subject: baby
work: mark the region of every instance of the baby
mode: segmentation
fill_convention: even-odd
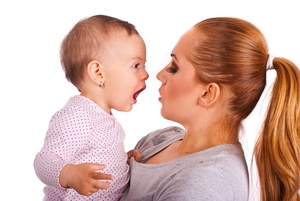
[[[133,24],[113,17],[102,15],[96,15],[79,21],[62,41],[60,54],[62,66],[67,80],[69,81],[79,90],[80,94],[71,97],[62,109],[56,112],[51,119],[42,149],[36,156],[34,166],[36,174],[41,181],[46,184],[44,191],[46,201],[70,200],[74,201],[89,200],[118,200],[127,186],[129,179],[128,175],[129,169],[127,162],[128,158],[124,148],[125,133],[121,125],[112,113],[112,109],[125,112],[130,111],[137,100],[138,95],[146,88],[145,82],[149,76],[145,69],[146,55],[146,45]],[[109,181],[98,181],[99,172],[103,173]],[[104,166],[100,164],[106,164],[105,173],[103,172]]]

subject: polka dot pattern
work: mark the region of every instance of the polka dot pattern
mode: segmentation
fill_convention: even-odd
[[[124,142],[125,134],[123,128],[114,116],[110,115],[104,111],[96,104],[89,99],[79,95],[70,98],[70,99],[64,107],[53,115],[50,121],[44,144],[41,150],[35,157],[34,166],[37,176],[47,185],[44,189],[45,196],[43,200],[51,201],[66,200],[79,201],[93,200],[102,201],[118,200],[124,191],[128,182],[128,174],[129,168],[127,164],[127,155],[124,148]],[[74,163],[72,164],[86,163],[84,162],[107,164],[104,172],[112,174],[114,178],[109,189],[105,190],[101,190],[91,196],[82,196],[72,189],[61,188],[59,184],[58,178],[60,171],[65,164]]]

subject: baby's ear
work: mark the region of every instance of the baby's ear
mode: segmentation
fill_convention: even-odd
[[[208,84],[203,86],[203,88],[201,90],[201,94],[198,101],[199,104],[204,107],[208,107],[215,103],[219,97],[220,95],[220,86],[218,84],[214,83],[210,83]]]
[[[96,83],[97,85],[102,84],[104,83],[105,79],[103,68],[102,64],[98,61],[94,60],[90,62],[89,62],[86,68],[88,74],[92,81]]]

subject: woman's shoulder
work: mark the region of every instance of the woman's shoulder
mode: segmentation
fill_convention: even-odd
[[[190,197],[202,198],[198,200],[247,200],[248,194],[248,177],[247,173],[243,167],[237,167],[230,169],[225,169],[213,163],[213,160],[207,160],[206,162],[199,160],[192,163],[191,164],[189,160],[182,164],[181,170],[176,173],[172,182],[172,189],[176,189],[176,195],[175,192],[172,196],[180,197],[184,200],[194,200]],[[228,167],[233,167],[229,165]]]
[[[207,196],[213,198],[216,200],[247,200],[248,192],[248,171],[244,156],[242,154],[241,147],[237,145],[221,145],[205,151],[207,153],[197,153],[193,156],[187,157],[186,163],[181,163],[184,167],[176,176],[176,183],[184,183],[188,186],[186,190],[189,189],[190,193],[201,192],[202,196]]]

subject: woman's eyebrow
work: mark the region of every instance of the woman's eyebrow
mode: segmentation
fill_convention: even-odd
[[[171,53],[170,56],[175,58],[177,61],[177,58],[175,54]]]

